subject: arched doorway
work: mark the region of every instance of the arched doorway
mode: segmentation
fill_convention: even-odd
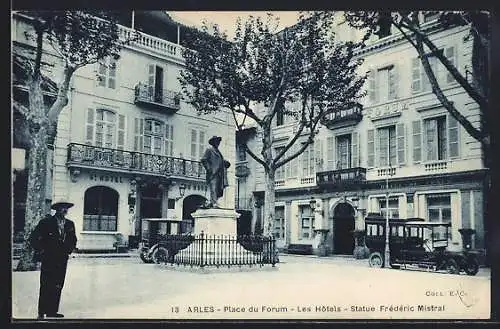
[[[346,203],[340,203],[335,207],[334,212],[334,254],[353,254],[354,245],[354,241],[353,232],[355,226],[354,215],[355,213],[353,208],[350,204]]]
[[[182,216],[183,220],[183,224],[181,229],[182,233],[188,233],[193,232],[194,224],[194,218],[190,215],[201,207],[208,200],[204,197],[199,195],[190,195],[185,197],[183,203],[183,214]]]

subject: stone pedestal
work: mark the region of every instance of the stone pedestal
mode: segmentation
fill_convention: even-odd
[[[229,235],[236,238],[237,232],[237,219],[240,215],[234,209],[220,208],[210,208],[208,209],[199,209],[191,214],[194,219],[194,234],[197,235],[203,233],[210,236],[217,235]]]
[[[195,263],[198,261],[202,262],[208,266],[212,264],[223,264],[258,263],[259,257],[257,254],[244,248],[237,240],[237,219],[240,215],[234,209],[222,208],[210,208],[208,209],[199,209],[191,214],[194,219],[194,234],[197,240],[187,248],[180,251],[175,257],[196,259]]]

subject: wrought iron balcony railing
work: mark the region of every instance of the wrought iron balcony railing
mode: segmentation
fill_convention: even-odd
[[[363,115],[362,114],[362,106],[355,106],[345,109],[339,109],[331,110],[331,112],[325,115],[322,121],[323,124],[327,126],[327,128],[332,129],[347,126],[355,125],[362,120]]]
[[[160,155],[156,155],[130,151],[99,147],[75,143],[68,144],[67,167],[77,167],[101,169],[115,169],[137,173],[145,173],[160,176],[176,176],[203,179],[205,179],[205,169],[199,161],[185,159]]]
[[[173,113],[177,112],[180,108],[180,93],[169,90],[157,89],[147,84],[141,82],[136,85],[135,90],[135,97],[134,102],[139,105],[143,105],[147,107],[169,112]]]
[[[347,185],[364,183],[366,180],[366,168],[356,167],[354,168],[349,168],[337,170],[324,171],[316,173],[317,185],[322,186]]]

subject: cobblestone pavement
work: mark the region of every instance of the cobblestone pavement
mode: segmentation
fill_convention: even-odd
[[[137,257],[105,258],[78,257],[70,259],[60,310],[69,319],[347,319],[393,318],[398,319],[416,318],[435,319],[488,319],[490,312],[490,270],[482,267],[476,276],[442,274],[432,272],[408,270],[378,269],[368,267],[367,260],[339,257],[314,257],[282,255],[276,268],[266,267],[264,271],[260,270],[222,273],[199,273],[172,269],[171,265],[144,264]],[[35,319],[39,285],[39,271],[27,272],[12,272],[12,314],[15,319]]]

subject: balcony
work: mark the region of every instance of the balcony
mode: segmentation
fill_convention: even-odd
[[[182,51],[183,47],[179,45],[163,39],[150,35],[140,32],[124,26],[119,26],[119,33],[120,39],[124,41],[129,40],[130,41],[128,46],[154,53],[165,57],[172,58],[179,61],[183,61]]]
[[[322,124],[326,126],[327,128],[332,130],[343,127],[355,125],[361,121],[363,117],[362,111],[362,107],[359,105],[345,109],[337,109],[333,110],[325,115],[325,116],[322,120]]]
[[[176,113],[180,108],[180,93],[168,90],[156,89],[152,86],[148,85],[144,83],[139,83],[135,88],[135,95],[134,102],[136,105],[140,105],[150,109],[153,109],[169,113],[169,114]]]
[[[143,174],[164,177],[174,177],[191,178],[199,180],[205,180],[205,170],[200,162],[186,159],[136,152],[72,143],[68,145],[67,167],[76,169],[80,168],[109,170],[132,173],[133,174]]]
[[[316,173],[317,186],[346,186],[359,184],[363,184],[366,180],[366,168],[357,167],[355,168],[348,168],[344,169],[319,172]]]

